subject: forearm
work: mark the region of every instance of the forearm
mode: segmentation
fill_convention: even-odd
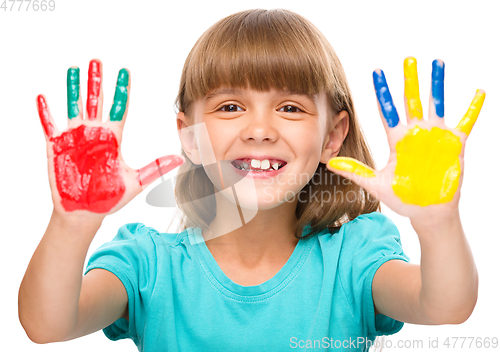
[[[79,298],[81,288],[83,267],[86,255],[91,242],[102,222],[102,218],[65,218],[53,212],[49,225],[29,264],[19,290],[19,315],[21,323],[31,339],[37,341],[51,342],[63,339],[70,330],[77,319]]]
[[[421,306],[428,318],[438,324],[460,323],[466,320],[471,314],[477,300],[478,284],[478,275],[472,253],[461,224],[460,217],[458,211],[452,215],[425,221],[412,221],[413,226],[419,237],[421,248],[421,277],[422,283],[420,297]]]

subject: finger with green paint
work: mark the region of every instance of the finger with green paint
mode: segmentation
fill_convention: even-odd
[[[80,87],[80,68],[73,66],[68,69],[67,74],[67,99],[68,119],[74,123],[78,120],[80,120],[83,118],[82,109],[82,105]]]
[[[130,75],[128,69],[122,68],[119,72],[116,86],[113,104],[110,112],[109,121],[119,121],[123,122],[126,117],[126,115],[128,104],[128,99],[130,87]]]

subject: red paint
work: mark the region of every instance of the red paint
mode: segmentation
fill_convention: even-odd
[[[52,137],[54,131],[54,127],[50,121],[50,113],[49,113],[47,104],[44,97],[42,95],[38,95],[37,100],[37,107],[39,115],[44,131],[48,138]]]
[[[88,89],[87,108],[88,118],[91,120],[96,119],[97,115],[99,99],[101,84],[101,66],[99,61],[95,60],[91,60],[89,65],[88,78]]]
[[[54,168],[57,188],[61,197],[61,203],[66,211],[85,210],[97,213],[105,213],[110,211],[121,199],[125,191],[125,184],[122,177],[120,163],[118,159],[118,143],[112,130],[101,127],[92,127],[81,125],[74,129],[70,129],[59,136],[52,138],[54,155]]]
[[[170,156],[165,156],[155,160],[155,161],[138,170],[137,180],[141,186],[145,186],[156,180],[156,179],[182,164],[183,164],[184,160],[181,156],[177,155],[168,155]]]

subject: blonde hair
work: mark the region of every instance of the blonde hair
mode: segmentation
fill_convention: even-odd
[[[339,156],[349,156],[375,168],[374,162],[359,125],[345,74],[340,62],[333,49],[322,33],[311,23],[301,16],[288,10],[278,9],[269,10],[255,9],[233,14],[215,23],[200,37],[187,57],[182,74],[176,104],[178,110],[191,119],[193,103],[221,86],[241,89],[250,88],[263,92],[275,89],[310,95],[326,92],[331,113],[335,115],[344,109],[349,115],[349,131],[339,151]],[[380,210],[379,201],[370,197],[366,191],[350,181],[330,172],[321,162],[313,176],[301,192],[306,194],[306,201],[298,200],[296,211],[297,223],[295,234],[300,239],[306,224],[312,228],[307,237],[329,228],[333,230],[362,214]],[[207,228],[216,215],[214,188],[203,167],[196,167],[181,150],[186,162],[180,167],[175,186],[176,201],[183,214],[181,219],[180,230],[195,226]],[[313,194],[330,194],[330,201],[310,200]]]

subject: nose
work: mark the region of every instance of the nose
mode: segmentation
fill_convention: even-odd
[[[274,142],[278,139],[279,135],[277,127],[275,125],[275,121],[271,113],[261,112],[256,112],[253,114],[248,114],[245,128],[243,128],[241,134],[241,138],[245,141],[254,141],[258,143],[265,142]]]

